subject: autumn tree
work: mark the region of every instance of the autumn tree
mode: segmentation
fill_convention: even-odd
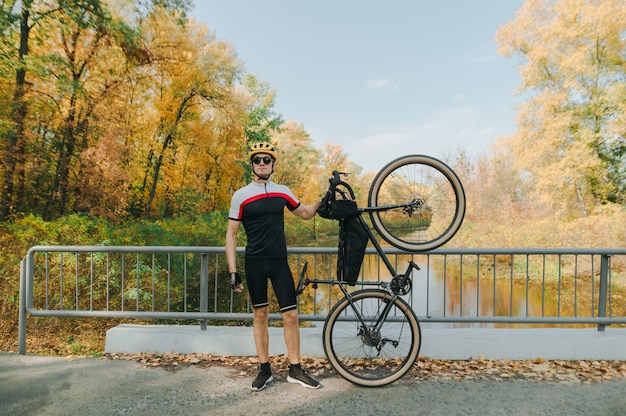
[[[9,112],[3,115],[3,140],[2,193],[0,199],[0,216],[5,220],[12,212],[34,212],[50,219],[75,210],[76,202],[80,199],[81,153],[97,142],[99,133],[98,112],[118,86],[124,83],[124,70],[147,57],[137,52],[141,49],[140,34],[122,19],[113,16],[109,7],[113,2],[97,0],[69,0],[47,1],[30,0],[19,2],[3,2],[0,23],[4,35],[2,45],[3,55],[9,59],[0,61],[3,82],[14,94],[7,100]],[[14,80],[8,80],[14,68]],[[145,7],[154,2],[144,1]],[[175,5],[183,5],[180,0]]]
[[[626,8],[623,0],[527,0],[519,10],[514,20],[499,29],[497,39],[502,55],[520,57],[522,82],[519,91],[526,99],[519,109],[518,132],[510,138],[508,145],[514,154],[518,168],[526,174],[526,178],[549,209],[561,215],[586,216],[599,206],[613,203],[626,205],[626,46]]]
[[[282,134],[283,120],[274,110],[275,91],[267,83],[244,71],[233,47],[225,41],[218,41],[206,26],[186,18],[190,0],[32,0],[0,2],[0,30],[3,35],[0,45],[0,128],[2,164],[0,168],[0,221],[25,213],[33,213],[47,220],[78,212],[120,221],[130,218],[156,218],[226,209],[232,192],[250,178],[247,151],[252,142],[271,140],[273,134]],[[293,146],[291,154],[315,160],[315,150]]]
[[[119,28],[123,23],[115,20],[100,1],[85,2],[85,8],[75,7],[63,8],[55,22],[58,36],[47,37],[46,48],[51,51],[48,72],[56,82],[45,84],[50,110],[57,109],[58,116],[53,128],[50,150],[54,157],[52,178],[43,218],[51,218],[65,214],[68,210],[72,211],[72,175],[80,176],[78,158],[82,151],[90,146],[95,138],[92,124],[94,113],[103,100],[121,80],[116,71],[109,65],[119,61],[115,56],[115,51],[121,51],[121,48],[112,48],[126,31]],[[50,25],[47,30],[54,30],[54,26]]]
[[[229,45],[207,38],[205,29],[190,24],[177,28],[177,22],[170,13],[158,12],[151,15],[144,23],[144,31],[147,35],[149,48],[154,58],[154,63],[148,70],[148,75],[153,86],[151,90],[154,127],[148,131],[152,142],[142,164],[145,168],[141,197],[145,199],[145,217],[150,218],[153,205],[157,196],[157,188],[161,186],[161,201],[172,203],[171,195],[184,184],[179,174],[181,166],[187,166],[190,157],[209,142],[220,139],[210,134],[229,116],[223,116],[237,104],[234,98],[234,84],[241,69]],[[193,128],[197,123],[205,128]]]
[[[308,197],[309,200],[313,200],[320,195],[320,191],[317,186],[317,178],[315,178],[315,167],[319,165],[318,158],[318,152],[313,146],[311,138],[302,125],[298,125],[295,121],[288,121],[283,126],[280,133],[273,135],[273,142],[277,144],[277,148],[279,152],[279,158],[273,180],[289,187],[300,198]]]
[[[245,181],[246,165],[240,162],[250,142],[269,136],[283,121],[273,113],[274,91],[251,74],[245,74],[233,48],[226,41],[217,41],[205,25],[197,24],[185,16],[190,0],[71,0],[3,2],[0,9],[0,29],[4,35],[0,44],[0,77],[2,106],[0,110],[1,156],[0,221],[15,213],[34,212],[49,220],[75,211],[123,220],[126,216],[151,217],[154,209],[158,217],[186,211],[224,209],[232,190]]]
[[[481,221],[488,220],[503,221],[510,217],[519,220],[520,210],[527,208],[522,206],[522,197],[524,193],[524,188],[521,182],[519,173],[515,168],[514,157],[500,141],[493,142],[490,148],[490,152],[480,154],[474,159],[470,159],[466,152],[461,151],[452,165],[463,185],[467,198],[467,218],[473,220],[477,218]]]
[[[246,114],[243,125],[246,143],[240,153],[243,156],[237,161],[243,172],[243,182],[250,182],[253,178],[253,173],[247,155],[250,148],[254,143],[261,142],[272,142],[273,135],[281,133],[284,121],[281,115],[276,113],[274,107],[276,95],[276,90],[270,86],[267,82],[259,79],[252,74],[244,74],[242,81],[242,96],[244,100],[246,110]],[[231,194],[237,187],[229,189]]]
[[[218,41],[205,25],[196,24],[192,21],[181,28],[176,28],[176,21],[170,13],[155,13],[143,23],[154,61],[147,73],[152,84],[150,109],[154,127],[149,129],[150,143],[145,149],[144,159],[138,161],[144,170],[139,196],[145,201],[145,218],[151,218],[153,207],[159,206],[158,216],[184,212],[184,207],[203,210],[226,209],[232,191],[241,185],[247,168],[246,157],[250,142],[269,139],[270,132],[276,129],[283,120],[273,112],[274,91],[251,74],[246,74],[231,45],[224,41]]]

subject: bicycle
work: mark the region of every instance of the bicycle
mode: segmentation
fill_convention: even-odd
[[[421,331],[419,322],[412,308],[402,297],[412,291],[412,272],[421,268],[411,260],[403,274],[397,273],[363,216],[367,212],[375,230],[388,243],[407,252],[424,252],[443,245],[453,237],[460,227],[465,213],[466,202],[463,187],[458,177],[450,167],[435,158],[422,155],[408,155],[394,160],[382,168],[375,177],[369,190],[368,207],[357,207],[354,190],[342,178],[346,173],[334,171],[323,203],[318,212],[323,217],[340,220],[339,252],[337,264],[337,278],[332,280],[310,279],[306,277],[308,262],[304,263],[297,286],[298,296],[309,283],[316,289],[318,284],[338,285],[344,295],[331,309],[323,326],[323,344],[325,355],[337,373],[354,384],[367,387],[381,386],[395,382],[409,371],[417,359],[421,344]],[[372,243],[393,278],[388,282],[357,281],[357,277],[368,241]],[[365,244],[346,241],[346,229],[365,235]],[[349,291],[348,288],[355,285],[366,286],[380,286]],[[351,250],[356,252],[356,261],[345,256]]]

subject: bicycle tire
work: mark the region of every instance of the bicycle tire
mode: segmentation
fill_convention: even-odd
[[[395,382],[409,371],[417,359],[421,343],[421,332],[418,320],[410,306],[402,298],[396,298],[388,316],[377,335],[378,339],[373,342],[363,331],[362,324],[356,316],[355,308],[370,324],[375,323],[385,305],[392,301],[392,297],[388,292],[377,289],[366,289],[356,291],[351,294],[351,303],[347,298],[343,298],[333,306],[328,316],[323,329],[323,343],[326,356],[333,368],[343,377],[354,384],[366,387],[374,387],[386,385]],[[379,352],[377,346],[381,348]]]
[[[419,252],[431,250],[445,244],[454,236],[461,226],[466,211],[466,197],[461,181],[451,168],[440,160],[425,155],[409,155],[395,159],[382,168],[375,177],[369,190],[368,205],[372,208],[398,204],[403,204],[420,197],[424,204],[417,210],[408,214],[406,210],[398,209],[383,211],[370,210],[370,218],[375,229],[384,240],[393,246],[406,251]]]

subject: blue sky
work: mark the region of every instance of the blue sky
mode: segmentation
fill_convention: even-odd
[[[351,160],[366,170],[376,170],[399,155],[420,153],[445,158],[463,148],[472,155],[488,153],[490,142],[515,131],[515,104],[521,100],[514,93],[520,82],[516,61],[497,54],[495,35],[498,28],[514,18],[523,0],[333,0],[196,0],[193,16],[198,21],[206,24],[218,39],[227,40],[234,48],[247,70],[277,89],[276,110],[284,118],[302,124],[318,148],[327,142],[341,145]]]

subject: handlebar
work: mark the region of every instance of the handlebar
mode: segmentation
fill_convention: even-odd
[[[330,186],[330,190],[334,189],[334,187],[341,182],[341,175],[346,176],[350,175],[349,174],[348,172],[340,172],[335,170],[332,172],[332,176],[333,177],[329,178]]]
[[[331,200],[335,200],[336,198],[335,191],[336,193],[338,185],[343,185],[346,189],[338,189],[344,199],[354,199],[354,195],[352,190],[349,185],[345,182],[343,182],[341,176],[347,176],[350,174],[347,172],[342,172],[334,170],[329,180],[330,185],[322,201],[325,203]],[[345,190],[350,194],[346,196]]]

